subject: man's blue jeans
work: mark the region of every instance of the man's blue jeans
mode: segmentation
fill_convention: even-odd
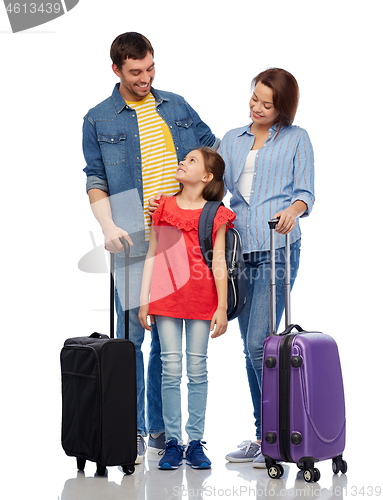
[[[176,438],[178,443],[182,443],[181,411],[181,392],[180,387],[182,375],[182,346],[183,324],[185,322],[187,374],[188,380],[188,410],[189,416],[185,428],[190,441],[203,439],[207,396],[207,350],[210,333],[210,321],[202,320],[181,319],[161,316],[155,316],[161,344],[161,354],[163,370],[162,377],[163,417],[164,415],[166,442]]]
[[[129,339],[134,343],[136,351],[137,397],[137,432],[145,436],[149,433],[157,433],[164,432],[164,424],[162,414],[161,381],[162,365],[160,355],[160,344],[156,325],[152,325],[151,340],[151,345],[148,363],[146,382],[146,419],[145,415],[145,376],[143,355],[141,347],[144,340],[145,330],[138,321],[139,300],[144,262],[144,258],[130,258],[129,265]],[[117,338],[125,338],[125,320],[124,316],[125,294],[125,258],[118,255],[115,259],[116,296],[115,300],[117,315]]]
[[[263,341],[270,332],[270,251],[261,251],[244,254],[246,277],[246,303],[244,309],[238,318],[241,335],[244,343],[244,351],[246,358],[246,369],[253,405],[257,439],[261,439],[261,396],[263,353]],[[285,306],[285,247],[276,249],[276,305],[277,327],[278,329]],[[291,289],[296,278],[299,265],[301,239],[291,244]]]

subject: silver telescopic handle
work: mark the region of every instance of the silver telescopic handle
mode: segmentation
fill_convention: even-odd
[[[269,221],[270,231],[270,335],[276,335],[276,281],[275,250],[275,237],[274,232],[278,221],[274,220]]]
[[[275,229],[280,219],[273,219],[269,221],[270,233],[270,334],[275,335],[277,330],[276,323],[276,277],[275,254]],[[290,251],[290,235],[286,234],[285,257],[285,324],[286,330],[291,323],[291,274]]]
[[[285,255],[285,328],[292,324],[291,319],[291,271],[290,248],[290,233],[286,234]]]

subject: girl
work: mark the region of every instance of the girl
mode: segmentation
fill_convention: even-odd
[[[270,332],[269,320],[270,290],[270,248],[268,220],[277,217],[281,217],[277,227],[276,256],[277,326],[284,311],[285,235],[291,232],[291,285],[296,279],[299,264],[301,235],[298,218],[310,215],[314,202],[314,163],[312,146],[307,132],[293,123],[299,100],[299,88],[294,76],[282,69],[272,68],[257,75],[253,81],[253,92],[249,102],[251,124],[230,131],[224,136],[219,149],[225,162],[225,182],[232,195],[230,205],[237,216],[236,227],[241,234],[246,271],[246,304],[238,319],[245,352],[248,381],[253,404],[256,429],[256,440],[244,442],[240,450],[227,454],[226,459],[232,462],[243,462],[252,461],[255,468],[265,467],[265,461],[261,451],[261,393],[263,341]]]
[[[220,207],[215,218],[213,232],[213,255],[212,274],[208,269],[202,256],[198,238],[198,226],[200,214],[206,201],[221,200],[224,194],[224,183],[223,178],[225,165],[221,157],[209,148],[203,147],[190,152],[177,168],[176,178],[183,185],[176,195],[168,198],[162,197],[157,209],[152,215],[153,224],[149,249],[145,263],[140,301],[139,320],[143,327],[150,331],[151,327],[146,320],[149,314],[151,323],[156,322],[161,343],[163,416],[165,425],[166,449],[159,463],[159,469],[176,469],[182,462],[184,449],[182,445],[180,384],[182,372],[182,329],[185,322],[188,387],[188,408],[189,416],[185,429],[190,438],[186,453],[187,464],[194,468],[210,468],[211,462],[203,451],[203,439],[207,392],[207,346],[210,332],[214,331],[211,336],[215,338],[225,333],[227,326],[227,272],[225,258],[225,235],[227,227],[231,227],[236,214],[224,207]]]

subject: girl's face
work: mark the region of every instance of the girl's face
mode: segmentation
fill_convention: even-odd
[[[249,105],[250,105],[250,116],[254,124],[270,127],[273,123],[274,124],[279,114],[273,104],[273,93],[272,89],[260,82],[258,82],[251,97]]]
[[[199,150],[193,150],[186,156],[184,160],[180,162],[178,167],[176,173],[175,179],[183,184],[187,183],[196,184],[199,182],[205,182],[209,181],[212,174],[208,174],[205,169],[203,155]]]

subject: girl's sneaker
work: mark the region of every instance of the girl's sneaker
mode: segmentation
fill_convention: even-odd
[[[165,450],[158,454],[163,454],[163,456],[158,464],[158,468],[162,470],[172,470],[177,469],[182,464],[183,458],[184,447],[177,444],[177,440],[173,439],[168,442]]]
[[[188,466],[189,464],[192,468],[199,469],[207,469],[211,468],[211,462],[206,456],[203,450],[205,442],[198,440],[194,440],[190,442],[186,451],[186,462]]]

